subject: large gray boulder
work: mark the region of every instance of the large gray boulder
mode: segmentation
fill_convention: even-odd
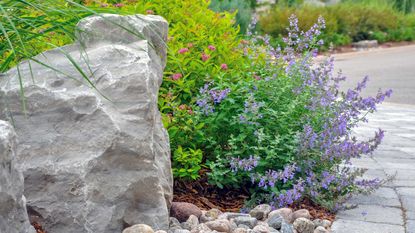
[[[16,135],[11,125],[6,122],[0,120],[0,232],[9,233],[34,233],[34,228],[30,225],[26,209],[25,199],[23,195],[23,175],[16,169],[15,164],[16,159],[15,154]]]
[[[126,227],[142,223],[149,225],[155,229],[168,229],[169,211],[172,199],[172,177],[168,136],[162,124],[157,102],[166,56],[167,22],[159,16],[122,16],[106,14],[82,19],[77,28],[78,41],[74,44],[42,53],[30,61],[20,63],[18,67],[10,70],[0,78],[0,119],[12,119],[15,124],[19,142],[17,149],[19,169],[23,171],[25,179],[25,192],[29,214],[39,220],[47,232],[61,233],[72,232],[83,233],[90,232],[111,233],[120,232]],[[26,105],[24,112],[20,90],[18,72],[23,81]],[[92,84],[84,80],[85,75],[91,80]]]

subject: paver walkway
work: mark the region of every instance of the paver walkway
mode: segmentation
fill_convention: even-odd
[[[359,204],[357,208],[349,210],[343,211],[337,214],[337,218],[332,227],[333,233],[415,233],[415,105],[403,105],[386,103],[379,107],[377,112],[369,117],[369,123],[355,131],[357,135],[363,137],[369,137],[374,135],[374,131],[380,127],[386,131],[383,143],[373,155],[353,161],[356,167],[368,168],[365,177],[370,178],[378,177],[383,178],[396,174],[395,179],[389,182],[375,192],[368,196],[359,196],[351,200],[350,203]]]

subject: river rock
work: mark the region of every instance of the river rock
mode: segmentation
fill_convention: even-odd
[[[232,233],[247,233],[247,229],[245,228],[239,228],[239,227],[235,229]]]
[[[200,224],[193,229],[192,228],[191,233],[200,233],[209,232],[211,231],[209,227],[204,223],[202,223]]]
[[[322,226],[317,226],[319,227],[315,228],[313,233],[329,233],[329,231]]]
[[[173,233],[191,233],[189,230],[185,229],[177,229],[173,231],[175,232]]]
[[[199,218],[200,223],[204,223],[215,220],[216,219],[210,218],[212,217],[207,217],[206,215],[202,213],[202,214]]]
[[[236,226],[238,227],[236,228],[250,229],[250,227],[246,225],[242,224],[240,224]]]
[[[231,232],[231,228],[230,223],[228,220],[223,219],[219,219],[217,220],[211,221],[206,223],[206,227],[207,226],[212,230],[214,230],[220,232]]]
[[[253,228],[257,225],[257,221],[258,222],[256,218],[245,216],[239,216],[234,219],[235,223],[239,226],[240,225],[246,225],[250,227],[248,228]]]
[[[306,218],[301,217],[296,219],[293,224],[293,228],[299,233],[313,233],[315,227],[312,221]]]
[[[217,219],[222,213],[221,211],[215,208],[211,209],[205,213],[205,216],[214,220],[215,219]]]
[[[125,16],[106,14],[81,19],[76,30],[78,39],[74,44],[48,51],[34,57],[34,61],[23,61],[18,65],[19,71],[14,67],[0,77],[0,119],[13,119],[19,143],[17,147],[18,167],[24,173],[24,192],[29,210],[41,220],[40,224],[49,232],[67,233],[72,232],[82,233],[93,232],[108,233],[121,232],[125,226],[144,223],[156,230],[168,228],[169,210],[172,199],[172,177],[168,136],[162,124],[157,102],[165,64],[168,23],[161,17],[152,15],[146,16],[139,15]],[[18,74],[23,80],[26,104],[24,113]]]
[[[280,233],[277,229],[270,227],[269,226],[270,233]]]
[[[278,229],[280,229],[283,221],[284,221],[284,219],[281,215],[277,214],[274,214],[268,218],[267,221],[268,225],[273,228]]]
[[[197,217],[194,215],[190,215],[190,216],[187,221],[182,223],[181,225],[183,229],[191,230],[196,227],[199,223],[198,217]]]
[[[281,226],[280,233],[294,233],[294,230],[292,225],[285,221],[283,221]]]
[[[129,227],[122,231],[122,233],[154,233],[153,229],[149,226],[144,224],[136,224],[136,225]]]
[[[282,208],[272,211],[268,214],[268,218],[270,218],[275,215],[278,215],[283,217],[285,221],[290,222],[291,222],[291,214],[293,213],[292,209],[288,208]]]
[[[221,214],[218,216],[218,219],[228,219],[228,220],[237,218],[238,217],[252,217],[248,214],[242,213],[234,213],[230,212],[226,212]]]
[[[16,169],[16,157],[15,153],[16,139],[16,135],[14,129],[9,123],[0,120],[0,232],[15,233],[34,233],[35,229],[30,225],[26,207],[25,197],[23,196],[24,184],[23,176],[21,172]]]
[[[322,226],[327,229],[330,227],[331,227],[332,223],[331,221],[324,219],[322,222]]]
[[[155,231],[155,233],[168,233],[166,231],[162,230],[157,230],[159,231]]]
[[[265,225],[258,225],[254,227],[253,230],[254,232],[261,233],[270,233],[269,227],[268,227]]]
[[[316,227],[321,226],[324,228],[326,228],[326,229],[330,227],[331,225],[331,221],[324,219],[314,219],[313,222]]]
[[[193,215],[199,218],[202,214],[202,211],[195,205],[191,203],[183,202],[173,202],[171,208],[171,216],[175,217],[176,218],[181,222],[185,222],[191,215]]]
[[[306,209],[301,209],[299,210],[298,210],[294,212],[290,215],[290,219],[291,221],[289,222],[293,223],[296,219],[300,218],[304,218],[309,219],[311,218],[310,212]]]
[[[262,204],[257,206],[249,212],[250,216],[257,218],[259,220],[266,219],[268,215],[271,211],[271,206],[267,204]]]

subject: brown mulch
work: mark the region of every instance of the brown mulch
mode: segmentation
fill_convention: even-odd
[[[216,208],[224,212],[239,212],[250,195],[247,189],[220,189],[208,183],[206,174],[206,170],[200,172],[201,178],[195,181],[182,181],[176,180],[174,183],[174,196],[173,201],[178,202],[186,202],[194,204],[203,210],[208,210],[214,208]],[[335,219],[335,214],[320,206],[313,203],[310,200],[306,199],[289,207],[295,210],[302,209],[308,209],[313,219],[319,218],[322,219],[326,219],[332,221]]]
[[[216,208],[224,212],[239,212],[242,207],[244,203],[250,196],[248,190],[240,189],[220,189],[216,187],[209,184],[206,174],[207,170],[203,170],[200,172],[201,178],[195,181],[185,181],[175,180],[174,185],[174,196],[173,201],[178,202],[186,202],[194,204],[200,208],[200,209],[207,210],[214,208]]]

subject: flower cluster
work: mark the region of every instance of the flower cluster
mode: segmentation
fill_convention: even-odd
[[[240,159],[239,157],[235,158],[231,158],[230,163],[231,169],[233,172],[237,172],[238,170],[247,171],[252,171],[254,168],[258,166],[259,158],[260,157],[250,155],[248,159]]]
[[[275,187],[275,185],[279,182],[287,183],[288,181],[293,179],[296,172],[297,166],[294,164],[290,164],[292,165],[285,166],[283,170],[279,171],[269,170],[265,173],[265,175],[259,177],[259,181],[258,186],[262,188],[266,189],[269,187]]]
[[[179,49],[178,53],[181,54],[183,54],[189,52],[189,49],[187,48],[183,48]]]
[[[230,92],[230,89],[228,88],[221,90],[213,89],[209,89],[211,83],[207,83],[200,89],[199,93],[200,93],[199,99],[195,102],[201,110],[205,115],[209,115],[209,114],[214,112],[214,105],[216,104],[220,104],[227,96]]]
[[[293,188],[281,193],[277,196],[274,199],[273,206],[284,207],[282,206],[287,206],[292,204],[296,201],[302,198],[305,190],[304,183],[300,178],[297,183],[293,185]]]
[[[244,103],[244,108],[243,112],[239,116],[239,121],[244,124],[258,125],[259,124],[258,120],[263,118],[263,116],[260,112],[260,108],[264,106],[264,103],[256,101],[253,92],[251,91],[248,95],[246,100]],[[254,87],[254,91],[255,89],[257,87]]]

